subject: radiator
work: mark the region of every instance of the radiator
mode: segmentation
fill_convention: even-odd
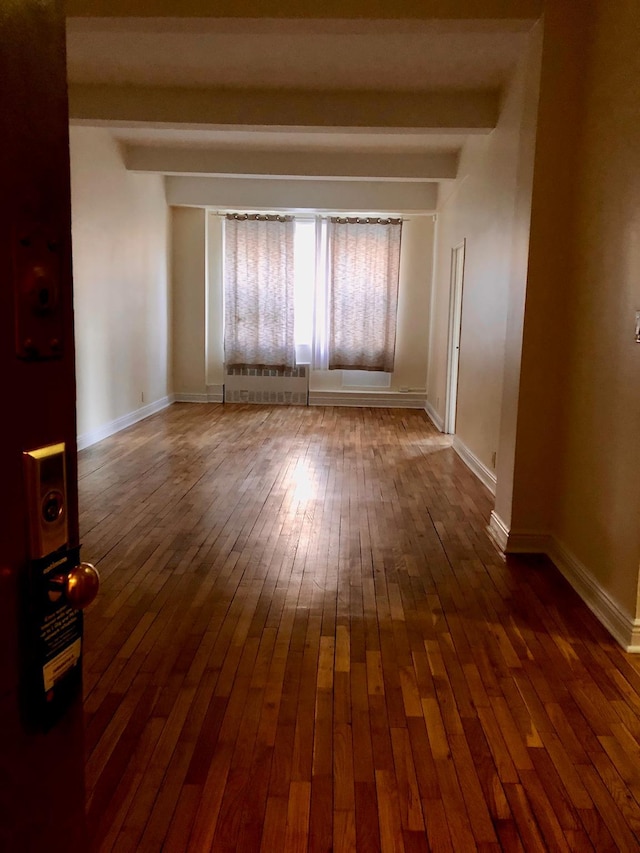
[[[224,390],[224,401],[231,403],[252,403],[294,405],[308,405],[308,375],[309,371],[307,365],[293,368],[280,369],[227,367],[226,372]]]

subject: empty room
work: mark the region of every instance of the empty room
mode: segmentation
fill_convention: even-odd
[[[9,851],[395,851],[640,850],[640,581],[639,380],[637,183],[633,177],[640,122],[630,103],[638,89],[640,48],[633,3],[520,0],[402,2],[383,12],[360,0],[320,6],[157,0],[28,0],[3,14],[5,124],[2,361],[12,405],[4,448],[2,605],[0,848]]]

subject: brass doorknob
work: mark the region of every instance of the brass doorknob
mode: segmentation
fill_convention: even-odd
[[[52,592],[61,593],[72,608],[80,610],[86,608],[96,597],[100,582],[99,575],[96,569],[91,563],[82,562],[67,574],[57,576],[51,579],[50,586]]]

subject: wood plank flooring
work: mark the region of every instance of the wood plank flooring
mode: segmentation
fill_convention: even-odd
[[[415,853],[422,851],[640,851],[640,660],[622,652],[550,564],[541,558],[502,560],[485,535],[492,499],[420,411],[179,404],[79,454],[83,556],[96,562],[102,577],[101,594],[87,613],[85,667],[87,813],[96,851],[191,851]]]

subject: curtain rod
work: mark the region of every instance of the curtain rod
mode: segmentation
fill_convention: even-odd
[[[341,211],[317,213],[304,213],[285,209],[275,210],[264,210],[258,211],[254,209],[214,209],[208,208],[208,214],[221,217],[234,216],[286,216],[295,219],[329,219],[333,218],[348,219],[374,219],[407,221],[408,215],[385,212],[358,213]],[[409,216],[434,216],[430,213],[410,214]]]

